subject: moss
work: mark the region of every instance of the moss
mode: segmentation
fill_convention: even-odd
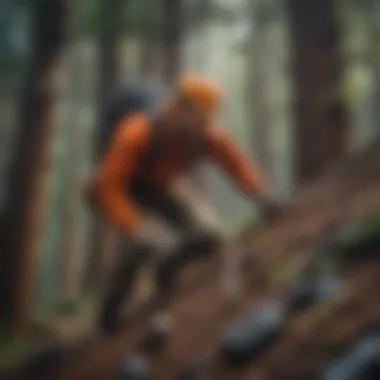
[[[0,370],[12,364],[21,354],[25,349],[27,345],[27,341],[24,339],[15,337],[11,332],[10,323],[7,321],[1,321],[0,324]]]
[[[346,341],[342,340],[340,341],[329,341],[324,345],[324,349],[325,349],[328,356],[331,359],[341,356],[343,352],[345,352],[350,345],[352,341]]]
[[[296,258],[296,259],[288,261],[283,262],[279,264],[272,268],[268,274],[270,282],[273,286],[289,286],[293,284],[298,279],[301,274],[302,270],[302,260]]]
[[[379,236],[380,241],[380,211],[376,210],[376,211],[370,214],[366,217],[358,221],[356,221],[345,226],[340,230],[337,237],[340,242],[345,245],[354,244],[358,242],[366,239],[373,236]]]
[[[374,212],[362,219],[343,226],[341,228],[337,233],[333,243],[330,249],[330,255],[334,258],[335,264],[339,267],[343,268],[353,262],[360,260],[364,260],[372,258],[379,254],[380,254],[380,212],[377,210]]]

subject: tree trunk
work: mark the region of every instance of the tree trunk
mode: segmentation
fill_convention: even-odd
[[[69,12],[69,0],[35,0],[31,8],[33,26],[31,31],[32,47],[32,56],[27,75],[24,93],[20,109],[20,129],[16,144],[15,154],[11,166],[6,207],[2,216],[0,236],[2,257],[1,270],[1,305],[5,317],[10,317],[16,330],[20,331],[26,324],[31,315],[33,305],[35,272],[37,259],[38,239],[41,228],[42,185],[49,163],[49,136],[53,120],[54,105],[57,94],[56,79],[58,64],[64,45],[67,31]]]
[[[140,70],[144,78],[145,77],[152,78],[158,80],[162,77],[162,50],[160,45],[156,38],[150,37],[146,37],[142,42],[141,57]]]
[[[348,153],[348,136],[349,132],[346,109],[339,92],[342,72],[342,58],[340,54],[340,31],[335,15],[335,8],[336,2],[331,0],[288,0],[291,35],[293,46],[293,52],[295,103],[295,148],[296,182],[301,183],[311,180],[321,172],[325,167],[343,157]]]
[[[258,7],[266,5],[259,2],[251,6],[252,22],[252,28],[251,47],[248,61],[249,65],[248,72],[250,77],[248,82],[249,86],[249,109],[251,113],[251,119],[253,123],[253,145],[260,168],[265,174],[269,189],[274,185],[274,141],[272,121],[270,115],[269,103],[268,72],[268,58],[269,53],[266,47],[267,45],[266,39],[265,26],[259,18],[260,14]]]
[[[0,127],[0,181],[4,183],[8,169],[8,163],[12,153],[13,142],[16,131],[14,120],[15,112],[15,99],[17,86],[13,77],[9,78],[5,78],[8,73],[3,73],[0,78],[1,82],[0,99],[0,112],[1,116]],[[5,196],[6,189],[4,185],[0,186],[0,210],[2,210],[6,201]]]
[[[165,81],[169,84],[173,84],[179,74],[181,67],[182,52],[181,50],[184,27],[184,16],[183,7],[184,5],[182,0],[162,0],[163,11],[164,15],[164,23],[162,45],[163,43],[163,58],[164,62],[163,73]]]
[[[371,111],[373,123],[372,128],[368,134],[368,142],[377,137],[380,132],[380,62],[379,55],[375,53],[374,58],[372,64],[374,75],[374,87],[372,95],[372,107]],[[374,52],[376,51],[380,35],[379,15],[380,10],[380,6],[378,2],[374,2],[373,12],[369,15],[370,17],[369,24],[370,22],[370,37]]]
[[[148,25],[142,36],[140,54],[140,65],[139,69],[143,77],[147,77],[158,81],[162,79],[163,54],[162,53],[161,38],[162,28],[155,24]],[[160,2],[156,0],[146,0],[145,2],[151,12],[156,14],[155,18],[162,16],[162,11]]]
[[[72,54],[70,69],[72,82],[68,92],[68,101],[70,105],[70,115],[68,121],[68,150],[64,183],[66,187],[64,196],[65,200],[63,208],[63,213],[62,254],[62,279],[61,293],[64,299],[71,299],[79,293],[80,280],[78,277],[78,270],[83,253],[79,251],[81,237],[83,233],[81,224],[81,202],[80,193],[81,181],[80,177],[83,171],[84,160],[83,153],[83,123],[81,123],[81,113],[83,110],[83,104],[80,100],[84,99],[83,83],[84,67],[82,62],[83,58],[80,51],[77,49]]]
[[[103,0],[102,3],[104,19],[104,27],[100,34],[98,50],[99,54],[99,96],[98,100],[100,109],[103,105],[105,100],[112,92],[119,83],[121,79],[121,69],[122,65],[120,33],[120,15],[122,15],[125,1],[121,0]],[[87,289],[91,291],[97,291],[101,285],[105,276],[105,263],[111,255],[112,235],[106,225],[104,220],[96,219],[93,226],[88,270],[86,284]],[[99,158],[99,142],[95,140],[95,161],[97,162]]]
[[[99,41],[99,103],[103,104],[104,101],[120,82],[121,78],[121,42],[118,33],[113,30],[106,29],[100,36]],[[105,11],[113,14],[114,10],[111,4],[116,4],[116,2],[106,2],[109,0],[104,0],[106,4],[104,5]],[[117,6],[122,2],[118,0]]]

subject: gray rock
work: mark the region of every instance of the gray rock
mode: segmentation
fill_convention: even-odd
[[[59,343],[53,342],[48,342],[35,346],[25,357],[22,364],[18,370],[18,379],[39,379],[51,371],[67,363],[71,358],[71,350],[67,347]]]
[[[281,333],[283,323],[285,315],[282,307],[280,303],[268,303],[254,310],[246,317],[231,324],[224,333],[221,340],[221,350],[224,361],[227,365],[235,367],[243,366],[256,359],[265,353],[266,349],[270,347],[278,338]]]
[[[319,276],[314,279],[302,281],[295,285],[286,305],[287,311],[289,313],[293,313],[305,310],[306,309],[316,303],[326,301],[336,296],[339,292],[340,281],[336,278],[331,276]]]
[[[208,380],[210,377],[209,369],[206,364],[207,363],[203,360],[197,360],[191,363],[190,363],[184,368],[179,377],[178,380]]]
[[[121,366],[121,367],[117,374],[117,380],[150,380],[152,377],[151,371],[151,367],[149,361],[145,357],[138,355],[134,355],[125,359]]]
[[[158,313],[151,318],[149,322],[147,338],[144,344],[146,350],[151,353],[155,353],[162,349],[169,339],[173,332],[173,321],[171,317],[168,313]]]
[[[327,367],[320,380],[376,380],[380,379],[380,334],[375,334],[364,338],[352,346],[348,352],[339,358],[331,362]]]

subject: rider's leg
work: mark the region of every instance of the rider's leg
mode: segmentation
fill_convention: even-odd
[[[181,241],[175,248],[167,249],[170,243],[164,242],[161,247],[150,247],[150,254],[143,252],[146,247],[122,247],[120,254],[120,260],[116,265],[116,269],[111,279],[101,311],[101,326],[106,330],[112,330],[117,322],[124,302],[132,288],[139,270],[150,257],[166,251],[164,257],[158,260],[156,275],[158,291],[164,295],[169,291],[178,271],[190,261],[216,249],[220,239],[217,229],[211,226],[209,213],[200,212],[199,201],[194,204],[189,200],[197,198],[190,194],[186,197],[181,191],[172,193],[143,184],[136,184],[133,189],[133,194],[136,201],[141,207],[162,217],[174,229],[181,233],[182,237]]]
[[[100,309],[99,321],[100,327],[105,333],[111,333],[118,327],[118,323],[121,316],[123,301],[129,296],[134,284],[139,268],[149,259],[152,254],[152,248],[145,246],[139,246],[135,245],[130,241],[125,241],[121,243],[114,270],[111,274],[111,277],[102,303]]]
[[[119,320],[122,309],[128,302],[128,298],[131,294],[136,280],[140,270],[152,257],[167,249],[168,245],[168,238],[158,231],[157,244],[148,246],[146,242],[139,242],[133,239],[133,236],[123,238],[119,250],[117,259],[115,263],[115,267],[111,275],[106,292],[100,310],[99,324],[103,331],[110,332],[116,328]],[[132,189],[132,195],[139,206],[144,209],[153,210],[157,197],[160,198],[159,192],[145,184],[138,183],[133,185]],[[158,223],[157,230],[161,227]]]
[[[164,218],[171,227],[179,232],[181,237],[179,244],[167,252],[164,258],[159,261],[157,268],[157,285],[165,292],[169,290],[178,272],[188,263],[196,259],[200,259],[215,251],[220,244],[221,238],[215,217],[207,206],[206,202],[202,201],[200,194],[187,183],[169,192],[155,192],[154,196],[150,200],[150,207]]]

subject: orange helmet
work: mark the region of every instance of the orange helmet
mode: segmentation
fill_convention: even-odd
[[[198,76],[187,75],[179,78],[178,89],[179,95],[185,97],[191,101],[197,106],[205,110],[209,111],[216,109],[220,105],[222,98],[222,90],[220,86],[212,81],[206,78]]]

